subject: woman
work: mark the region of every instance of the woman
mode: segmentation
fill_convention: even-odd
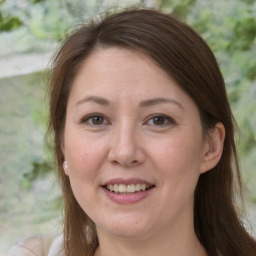
[[[241,193],[241,183],[234,139],[234,122],[227,98],[223,79],[214,56],[208,46],[198,34],[185,24],[172,17],[153,10],[129,10],[107,16],[101,22],[93,22],[80,28],[67,38],[55,60],[50,86],[50,122],[49,131],[53,134],[59,176],[64,200],[64,221],[63,242],[55,249],[57,242],[54,242],[49,255],[66,255],[70,256],[85,255],[148,255],[249,256],[256,255],[256,243],[246,231],[238,217],[233,200],[235,193]]]

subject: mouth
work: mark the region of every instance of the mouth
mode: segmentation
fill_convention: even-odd
[[[107,184],[102,187],[110,192],[117,194],[133,194],[152,189],[156,186],[154,185],[150,185],[143,183],[141,183],[136,184]]]
[[[151,195],[156,186],[156,185],[147,181],[141,179],[133,178],[128,179],[118,178],[114,178],[105,183],[101,186],[106,193],[106,194],[113,202],[118,204],[125,205],[137,203],[145,199]]]

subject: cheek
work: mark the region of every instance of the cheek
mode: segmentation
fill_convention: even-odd
[[[154,146],[154,155],[153,159],[155,159],[154,164],[157,170],[159,170],[159,174],[163,184],[169,184],[165,187],[173,193],[177,192],[179,194],[186,193],[187,190],[190,193],[194,191],[196,185],[200,174],[200,166],[202,158],[202,150],[201,143],[202,139],[198,135],[198,138],[191,136],[184,136],[184,132],[182,136],[178,136],[174,137],[169,140],[165,140],[160,144]]]
[[[70,136],[67,134],[65,142],[65,156],[68,163],[68,174],[73,192],[75,197],[79,204],[85,212],[89,212],[94,207],[95,197],[98,185],[98,176],[101,169],[102,162],[104,158],[104,148],[100,147],[99,143],[93,142],[90,141],[90,138],[86,138],[77,134],[76,136]]]
[[[69,175],[71,179],[76,177],[83,180],[83,182],[91,182],[91,178],[97,175],[98,171],[104,159],[106,150],[103,145],[107,143],[91,138],[80,132],[73,134],[67,130],[65,136],[65,149],[64,151],[66,160],[68,161],[69,169]]]
[[[200,138],[196,139],[192,139],[193,135],[189,136],[181,136],[177,135],[172,137],[169,139],[164,140],[160,143],[156,142],[155,144],[151,146],[154,150],[156,160],[159,159],[159,163],[163,162],[166,166],[179,167],[183,168],[185,165],[192,167],[188,169],[193,169],[197,166],[199,166],[202,159],[202,154],[203,146]]]

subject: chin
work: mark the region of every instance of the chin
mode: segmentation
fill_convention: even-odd
[[[116,218],[114,218],[112,224],[110,220],[109,221],[106,226],[101,225],[101,228],[96,225],[97,229],[98,230],[104,229],[105,231],[114,236],[118,236],[120,238],[129,239],[134,238],[139,239],[137,238],[143,237],[148,233],[150,229],[149,224],[150,223],[146,224],[145,219],[142,223],[141,218],[138,220],[133,220],[127,219],[124,222],[125,218],[124,216],[119,222]]]

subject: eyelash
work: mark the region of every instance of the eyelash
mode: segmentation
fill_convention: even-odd
[[[150,116],[149,116],[145,122],[142,124],[153,126],[165,127],[169,125],[175,125],[176,123],[174,119],[169,116],[162,114],[154,114]],[[87,124],[93,126],[99,126],[112,124],[104,117],[104,115],[97,113],[93,113],[81,119],[80,123],[85,124]],[[163,118],[164,123],[162,124],[157,125],[153,123],[149,123],[150,121],[154,122],[153,118]],[[91,123],[93,122],[93,118],[100,118],[103,122],[104,123],[97,124]]]

